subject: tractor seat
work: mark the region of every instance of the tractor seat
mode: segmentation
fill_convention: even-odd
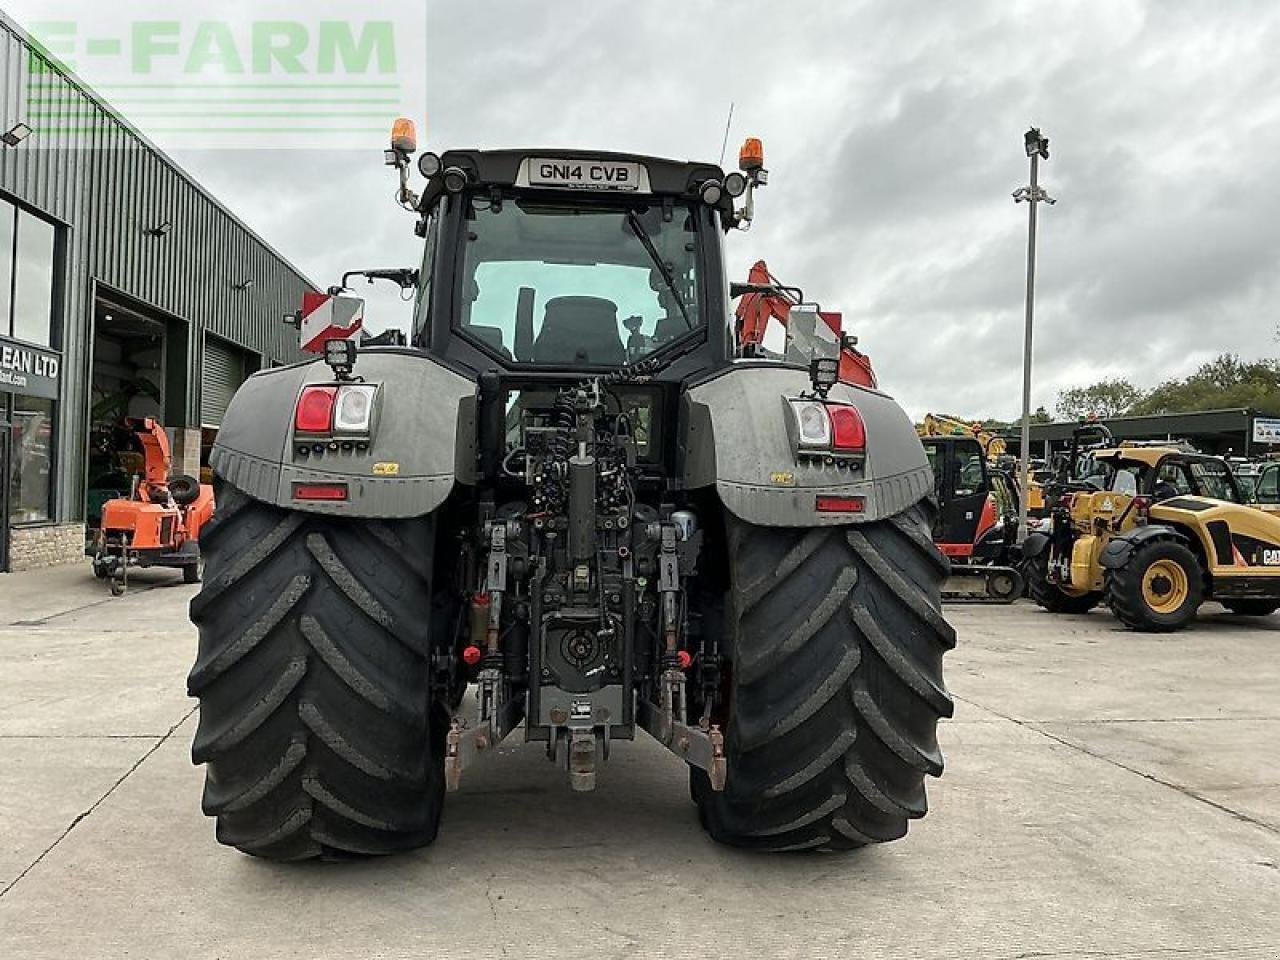
[[[625,349],[618,331],[617,308],[613,302],[600,298],[585,296],[565,296],[549,300],[546,305],[542,328],[534,344],[532,360],[536,363],[590,364],[620,367],[626,360]]]

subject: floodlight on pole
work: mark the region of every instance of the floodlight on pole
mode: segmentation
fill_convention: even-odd
[[[1043,137],[1039,128],[1032,127],[1024,135],[1025,152],[1030,161],[1030,184],[1015,191],[1012,196],[1016,203],[1027,202],[1029,206],[1027,269],[1024,338],[1022,413],[1019,460],[1020,494],[1017,538],[1019,543],[1025,541],[1028,531],[1028,496],[1030,488],[1030,442],[1031,386],[1037,227],[1037,207],[1042,202],[1052,205],[1056,202],[1038,184],[1039,160],[1049,158],[1048,139]]]

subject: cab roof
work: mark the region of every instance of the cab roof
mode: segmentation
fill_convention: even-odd
[[[647,171],[651,194],[695,195],[699,186],[707,179],[723,179],[725,175],[721,167],[713,164],[674,160],[644,155],[606,151],[590,151],[549,148],[483,150],[467,149],[446,151],[441,157],[443,169],[454,165],[467,171],[476,184],[500,186],[516,186],[523,161],[530,159],[548,160],[588,161],[592,160],[639,164]]]
[[[1191,453],[1176,446],[1123,446],[1095,450],[1091,452],[1095,459],[1138,462],[1150,466],[1155,466],[1166,457],[1173,455],[1196,458],[1217,459]]]

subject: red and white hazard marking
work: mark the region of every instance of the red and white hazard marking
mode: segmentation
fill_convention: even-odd
[[[319,293],[304,292],[300,330],[301,349],[306,352],[323,353],[325,341],[332,339],[351,339],[361,330],[363,322],[364,301],[358,298],[342,297]]]

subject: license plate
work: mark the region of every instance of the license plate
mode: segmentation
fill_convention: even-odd
[[[598,160],[575,160],[540,158],[529,158],[528,163],[529,186],[562,189],[626,192],[634,192],[641,189],[641,165],[633,162]]]

